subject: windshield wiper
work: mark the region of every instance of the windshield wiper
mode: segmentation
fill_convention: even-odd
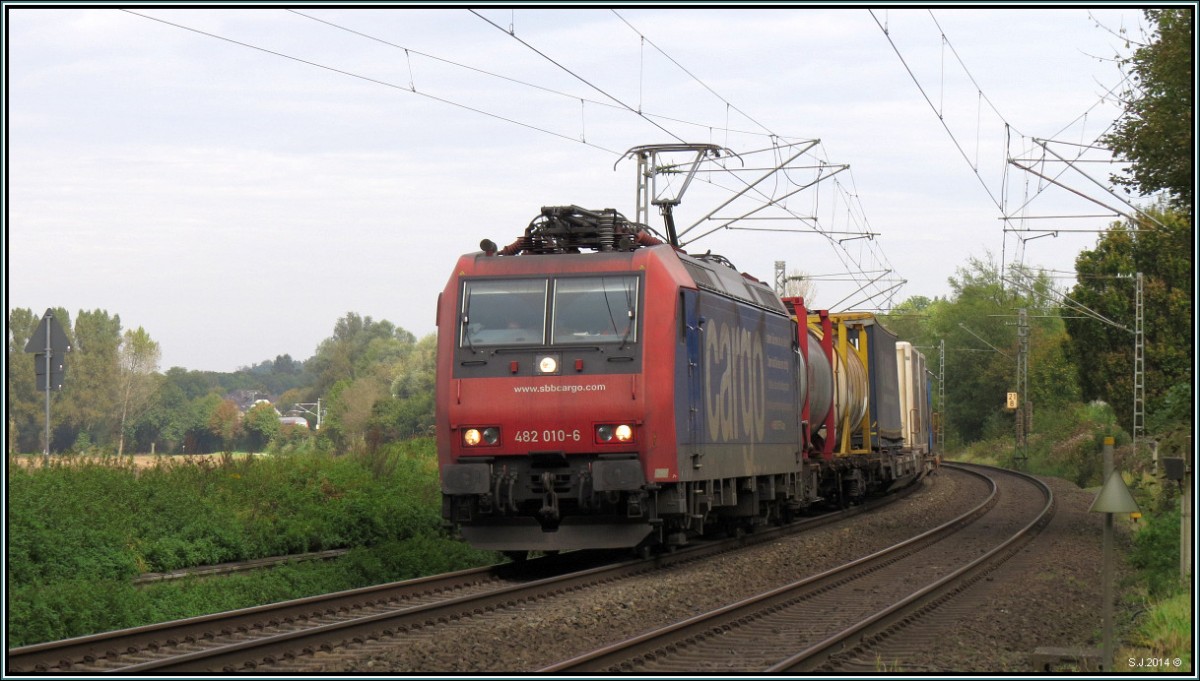
[[[628,312],[628,322],[626,330],[620,346],[618,350],[623,350],[627,345],[634,326],[634,322],[636,318],[633,310],[631,308]]]

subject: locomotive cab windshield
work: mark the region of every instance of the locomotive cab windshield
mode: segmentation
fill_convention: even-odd
[[[465,281],[463,293],[461,347],[469,348],[503,346],[539,346],[544,344],[546,309],[547,279],[529,280],[519,280]]]
[[[626,345],[637,342],[639,278],[635,275],[606,275],[527,279],[469,280],[463,282],[460,342],[458,347],[473,350],[483,348],[619,344]]]

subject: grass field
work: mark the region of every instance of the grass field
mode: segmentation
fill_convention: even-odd
[[[223,462],[226,455],[219,453],[212,454],[172,455],[133,454],[120,457],[112,456],[88,456],[51,454],[50,459],[51,465],[89,465],[132,466],[138,468],[152,467],[156,464],[177,463],[194,463],[209,462],[216,464]],[[46,465],[44,454],[19,454],[8,457],[10,464],[28,468]],[[234,462],[251,457],[269,456],[264,453],[235,452],[231,455]]]

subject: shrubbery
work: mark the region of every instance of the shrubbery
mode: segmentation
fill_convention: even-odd
[[[427,439],[392,445],[369,456],[333,457],[313,452],[212,462],[170,459],[139,471],[127,461],[57,459],[47,468],[9,465],[9,552],[8,556],[9,646],[74,636],[484,564],[496,560],[493,554],[475,551],[442,535],[433,442]],[[355,549],[336,561],[289,566],[255,574],[134,588],[130,581],[136,574],[335,548]]]
[[[1105,437],[1114,437],[1117,445],[1117,459],[1125,452],[1122,447],[1129,441],[1127,435],[1120,431],[1112,407],[1102,402],[1066,405],[1054,410],[1035,411],[1034,418],[1035,430],[1028,436],[1024,450],[1017,449],[1013,433],[993,434],[987,439],[972,444],[965,448],[963,459],[1015,468],[1021,455],[1025,456],[1024,469],[1031,473],[1070,480],[1082,487],[1099,485],[1102,481],[1102,462],[1101,449]]]

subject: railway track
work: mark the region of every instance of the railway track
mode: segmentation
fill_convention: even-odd
[[[895,659],[916,659],[933,645],[927,636],[906,637],[906,631],[918,629],[917,623],[941,617],[953,599],[1010,557],[1053,516],[1054,500],[1049,488],[1034,478],[1006,470],[956,467],[990,479],[993,490],[980,505],[935,529],[845,565],[542,669],[546,672],[681,673],[880,671]]]
[[[401,639],[407,634],[588,587],[615,582],[762,541],[772,541],[783,535],[831,523],[890,504],[912,491],[907,491],[858,507],[722,541],[709,542],[648,559],[615,560],[612,553],[571,554],[475,569],[95,635],[10,649],[6,655],[9,673],[73,673],[106,672],[122,674],[303,670],[305,659],[312,654],[380,639]]]

